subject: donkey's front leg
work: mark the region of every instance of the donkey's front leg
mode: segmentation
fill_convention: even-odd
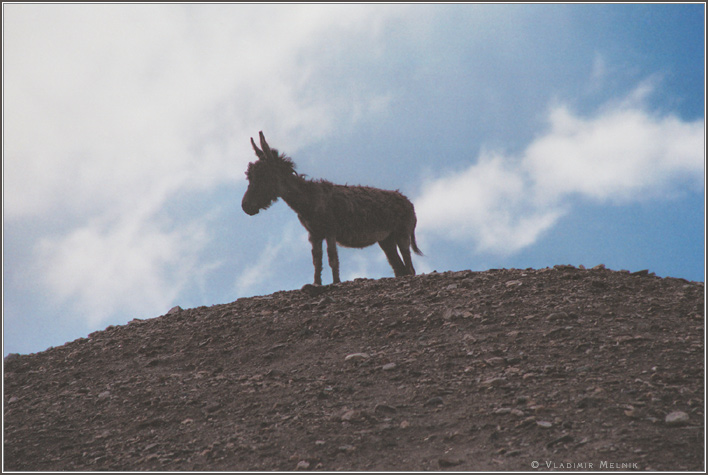
[[[339,270],[339,264],[337,248],[336,238],[332,236],[328,236],[326,239],[327,245],[327,250],[329,266],[331,267],[333,279],[333,283],[340,283]]]
[[[309,237],[312,247],[312,253],[314,268],[314,285],[321,285],[321,273],[323,265],[322,262],[323,253],[322,252],[322,243],[323,239],[314,238],[311,234]]]

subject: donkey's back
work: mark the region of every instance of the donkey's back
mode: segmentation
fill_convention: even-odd
[[[339,244],[347,247],[362,248],[383,240],[390,235],[412,235],[416,225],[416,218],[413,205],[401,192],[385,190],[364,186],[355,186],[337,185],[326,182],[319,182],[321,190],[318,197],[322,202],[315,206],[315,216],[306,220],[305,227],[315,232],[320,232],[324,235],[334,233]]]

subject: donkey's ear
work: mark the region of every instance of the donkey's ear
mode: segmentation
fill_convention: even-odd
[[[259,132],[261,146],[266,157],[266,158],[270,159],[274,159],[275,158],[270,148],[265,139],[264,135],[262,131]]]
[[[255,143],[252,137],[251,139],[251,143],[256,154],[260,159],[265,158],[264,152],[260,150]]]

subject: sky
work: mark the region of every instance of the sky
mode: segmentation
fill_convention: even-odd
[[[413,256],[418,273],[505,268],[541,268],[561,264],[649,272],[694,281],[705,281],[705,4],[89,4],[3,4],[3,354],[38,352],[131,320],[158,317],[176,305],[189,308],[227,303],[245,297],[301,288],[314,277],[306,230],[282,200],[253,218],[239,207],[247,185],[244,171],[255,157],[249,141],[262,130],[271,146],[291,156],[300,173],[338,183],[400,190],[414,203],[418,219],[416,238],[425,256]],[[341,279],[393,277],[392,271],[378,245],[361,250],[340,249]],[[322,283],[331,283],[331,272],[325,262]]]

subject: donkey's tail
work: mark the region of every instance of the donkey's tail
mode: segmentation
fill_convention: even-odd
[[[414,252],[418,255],[420,256],[424,256],[424,255],[421,250],[417,247],[415,235],[415,230],[413,230],[411,234],[411,247]]]

